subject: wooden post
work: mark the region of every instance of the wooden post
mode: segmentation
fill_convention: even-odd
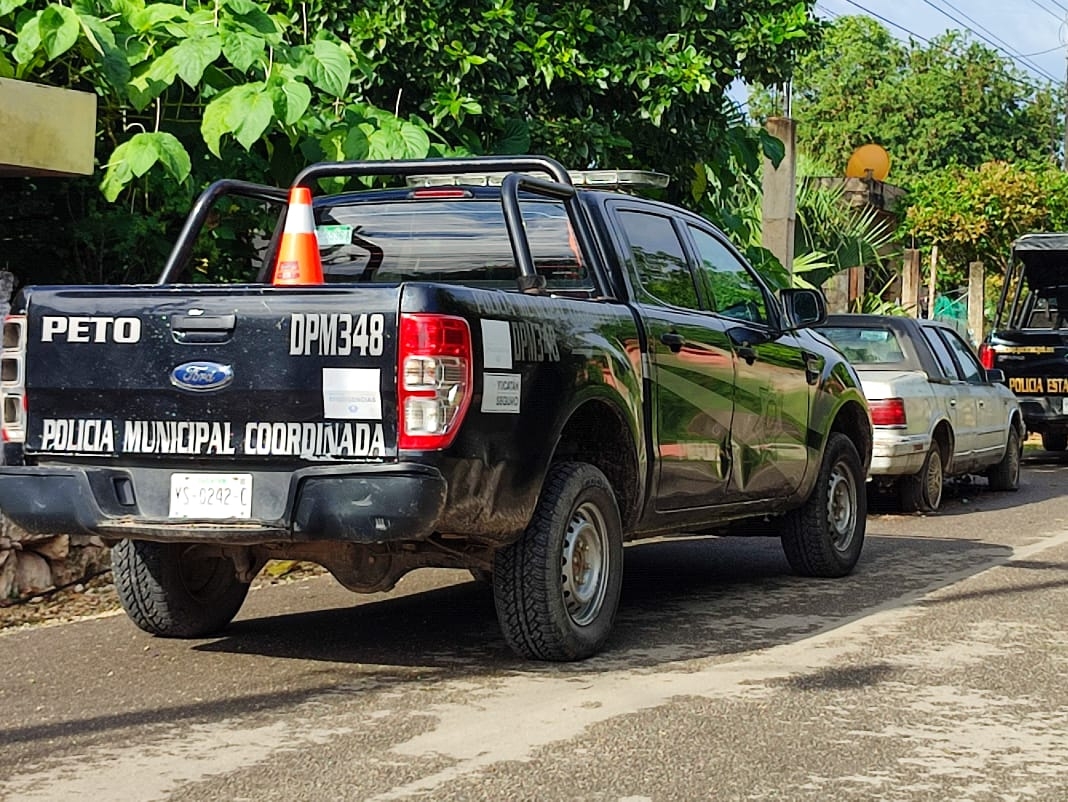
[[[936,298],[937,272],[938,250],[938,245],[933,245],[930,260],[930,268],[928,282],[928,302],[927,319],[934,319],[934,314]]]
[[[920,251],[916,249],[905,249],[902,269],[901,306],[914,318],[919,317],[920,279]]]
[[[969,263],[968,300],[968,335],[973,346],[978,347],[985,337],[985,270],[983,262],[978,261]]]

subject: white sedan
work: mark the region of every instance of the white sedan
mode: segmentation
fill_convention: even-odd
[[[871,479],[880,486],[896,488],[903,510],[931,512],[940,507],[945,476],[984,473],[992,490],[1018,490],[1025,428],[1017,399],[1004,383],[1003,371],[984,369],[969,345],[953,328],[939,322],[881,315],[831,315],[819,330],[855,366],[870,404],[874,433]]]

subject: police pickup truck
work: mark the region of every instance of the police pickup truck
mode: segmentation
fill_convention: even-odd
[[[18,293],[4,327],[2,364],[4,463],[0,468],[0,509],[30,532],[93,533],[113,545],[114,578],[124,609],[140,628],[160,636],[201,637],[224,628],[238,612],[253,576],[272,558],[316,562],[354,592],[388,591],[404,573],[420,567],[452,567],[490,578],[503,637],[519,655],[544,660],[577,660],[597,652],[608,638],[619,603],[625,540],[687,532],[775,533],[798,574],[838,578],[854,569],[865,537],[865,482],[872,442],[870,417],[857,377],[840,353],[806,328],[826,318],[821,294],[799,288],[774,293],[713,225],[679,208],[618,191],[627,174],[571,174],[551,158],[525,157],[314,164],[295,178],[294,187],[316,187],[325,179],[378,177],[392,187],[318,196],[312,204],[322,282],[279,286],[277,252],[290,222],[270,236],[261,270],[237,283],[194,283],[189,262],[196,237],[222,194],[293,208],[292,192],[227,179],[211,185],[197,201],[155,286],[31,286]]]
[[[992,331],[980,347],[979,356],[985,368],[1003,370],[1009,387],[1018,397],[1027,431],[1041,434],[1044,449],[1051,451],[1064,451],[1068,445],[1068,233],[1032,233],[1016,239],[998,304]]]

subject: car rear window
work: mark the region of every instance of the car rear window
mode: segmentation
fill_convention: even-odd
[[[896,333],[888,327],[841,327],[827,326],[819,329],[822,334],[836,346],[851,363],[860,366],[890,366],[899,367],[906,359],[905,351]]]
[[[316,222],[325,279],[329,282],[369,282],[394,284],[405,281],[430,281],[515,289],[518,275],[499,199],[463,199],[399,200],[316,207]],[[557,201],[521,201],[522,215],[536,269],[546,280],[547,289],[588,289],[593,287],[588,268],[582,261],[563,205]]]

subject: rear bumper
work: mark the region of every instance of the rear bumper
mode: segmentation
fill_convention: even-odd
[[[0,465],[0,508],[14,522],[31,533],[96,534],[104,537],[183,542],[207,542],[238,545],[325,540],[364,543],[422,540],[434,533],[445,509],[446,480],[437,469],[419,465],[377,465],[313,467],[291,472],[252,470],[254,494],[252,518],[217,520],[168,519],[170,470],[157,468],[103,468],[61,465],[29,467]]]
[[[1064,413],[1068,406],[1065,402],[1068,401],[1068,397],[1058,396],[1045,397],[1039,396],[1022,396],[1018,399],[1026,427],[1029,432],[1042,433],[1061,433],[1068,434],[1068,415]]]
[[[917,473],[922,466],[927,452],[930,448],[931,438],[928,433],[916,435],[898,434],[890,430],[883,430],[876,428],[874,433],[872,461],[870,471],[871,476],[886,475],[905,475]]]

